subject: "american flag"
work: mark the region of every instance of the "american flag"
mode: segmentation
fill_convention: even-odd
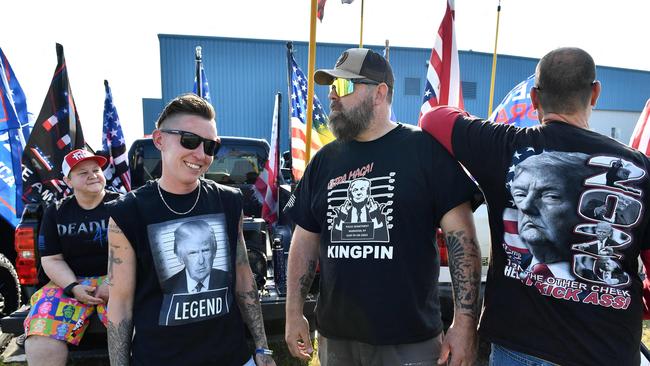
[[[629,145],[634,148],[639,150],[645,154],[645,155],[650,156],[650,98],[646,103],[645,107],[640,116],[638,120],[633,133],[631,137]]]
[[[196,94],[204,98],[208,103],[212,104],[211,99],[208,82],[204,69],[202,61],[201,48],[202,47],[198,46],[196,48],[195,58],[197,70],[194,82],[193,91]],[[196,80],[200,78],[200,84]],[[201,88],[199,91],[199,84]]]
[[[514,152],[511,166],[510,166],[506,175],[506,192],[507,199],[503,214],[504,236],[504,243],[509,250],[523,254],[529,254],[529,251],[521,239],[518,232],[518,211],[513,198],[510,192],[510,187],[513,181],[515,169],[517,165],[529,157],[538,154],[533,147],[526,147],[518,150]]]
[[[288,59],[290,75],[290,87],[291,93],[290,97],[291,115],[291,143],[292,165],[293,175],[295,179],[300,179],[304,173],[306,165],[306,123],[307,101],[307,79],[297,64],[293,56],[291,49],[288,50]],[[328,118],[323,109],[321,104],[316,95],[314,95],[313,104],[313,113],[312,126],[313,132],[311,136],[311,157],[324,145],[334,140],[334,137],[327,127]]]
[[[266,162],[264,169],[261,174],[257,179],[254,186],[254,191],[256,196],[262,204],[262,217],[270,226],[278,221],[278,187],[277,180],[279,168],[279,112],[281,96],[278,92],[275,98],[275,104],[272,123],[271,146],[270,145],[269,157]]]
[[[103,149],[108,155],[108,163],[105,168],[104,173],[107,181],[106,188],[114,191],[125,193],[131,190],[131,182],[126,145],[119,118],[117,111],[113,102],[112,93],[108,81],[104,80],[105,90],[106,94],[104,106],[103,123]]]
[[[438,105],[448,105],[457,107],[463,110],[463,102],[459,69],[459,61],[457,47],[455,39],[454,22],[455,13],[453,0],[448,0],[446,11],[440,25],[433,49],[430,57],[422,106],[420,112],[420,118],[425,112]]]

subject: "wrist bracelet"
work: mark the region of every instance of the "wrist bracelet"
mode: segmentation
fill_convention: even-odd
[[[258,354],[260,354],[269,355],[269,356],[273,355],[273,351],[269,349],[265,348],[257,348],[255,351],[256,356]]]
[[[76,281],[71,283],[63,289],[63,293],[67,296],[73,298],[75,297],[74,292],[73,294],[72,289],[76,286],[80,284]]]

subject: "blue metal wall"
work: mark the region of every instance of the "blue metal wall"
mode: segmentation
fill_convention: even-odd
[[[273,109],[273,96],[277,91],[283,94],[281,129],[281,149],[288,150],[287,99],[287,65],[285,41],[170,35],[159,35],[160,44],[162,99],[158,105],[162,106],[177,95],[192,90],[194,78],[194,48],[199,45],[203,47],[203,61],[210,88],[211,98],[217,113],[217,124],[220,135],[233,135],[269,139],[271,132],[271,121]],[[390,60],[396,78],[393,108],[398,119],[403,122],[413,124],[417,122],[427,68],[426,63],[430,55],[431,49],[391,47]],[[603,84],[603,91],[596,108],[606,110],[640,112],[650,94],[650,72],[598,66],[597,75]],[[460,51],[460,69],[462,82],[476,82],[476,98],[465,98],[465,107],[470,113],[486,117],[488,108],[492,55],[468,51]],[[497,75],[494,106],[496,106],[512,87],[533,73],[538,60],[513,56],[498,56]],[[332,68],[342,51],[355,45],[319,43],[316,53],[316,68]],[[308,44],[304,42],[294,42],[296,60],[305,73],[308,65]],[[405,78],[419,78],[419,93],[415,95],[405,95]],[[327,111],[330,107],[327,99],[328,87],[316,85],[316,94]],[[152,100],[146,105],[144,121],[155,120],[160,110],[153,111],[154,104]],[[367,46],[381,53],[384,46]]]

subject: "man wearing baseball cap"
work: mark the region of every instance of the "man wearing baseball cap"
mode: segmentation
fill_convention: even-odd
[[[102,167],[107,162],[104,157],[94,155],[89,151],[78,149],[66,154],[62,166],[63,180],[73,190],[74,194],[48,206],[44,213],[39,235],[38,247],[43,269],[50,281],[32,296],[30,312],[24,323],[27,338],[24,344],[29,365],[66,365],[68,351],[66,343],[78,345],[88,325],[88,319],[96,311],[101,321],[106,325],[106,304],[108,297],[108,290],[104,281],[107,270],[107,230],[109,217],[105,203],[119,197],[117,193],[106,191]]]
[[[296,223],[289,256],[285,338],[294,357],[306,359],[312,352],[308,321],[303,316],[303,304],[314,277],[315,267],[320,263],[320,294],[316,310],[316,325],[319,335],[319,358],[323,366],[354,365],[431,365],[448,362],[452,365],[470,365],[475,358],[480,278],[480,249],[477,245],[471,207],[480,197],[476,187],[444,149],[419,128],[389,121],[394,82],[390,63],[370,49],[354,48],[343,52],[333,69],[317,70],[314,81],[322,85],[330,85],[330,112],[328,126],[337,139],[324,147],[315,155],[285,209]],[[449,248],[455,299],[454,323],[443,340],[437,280],[439,271],[439,259],[435,242],[435,231],[438,226],[444,230]]]

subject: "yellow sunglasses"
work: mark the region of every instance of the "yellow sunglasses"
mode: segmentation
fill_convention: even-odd
[[[330,86],[330,90],[335,92],[339,97],[343,97],[348,95],[354,92],[354,84],[359,84],[378,85],[381,83],[368,79],[349,79],[335,78]]]

